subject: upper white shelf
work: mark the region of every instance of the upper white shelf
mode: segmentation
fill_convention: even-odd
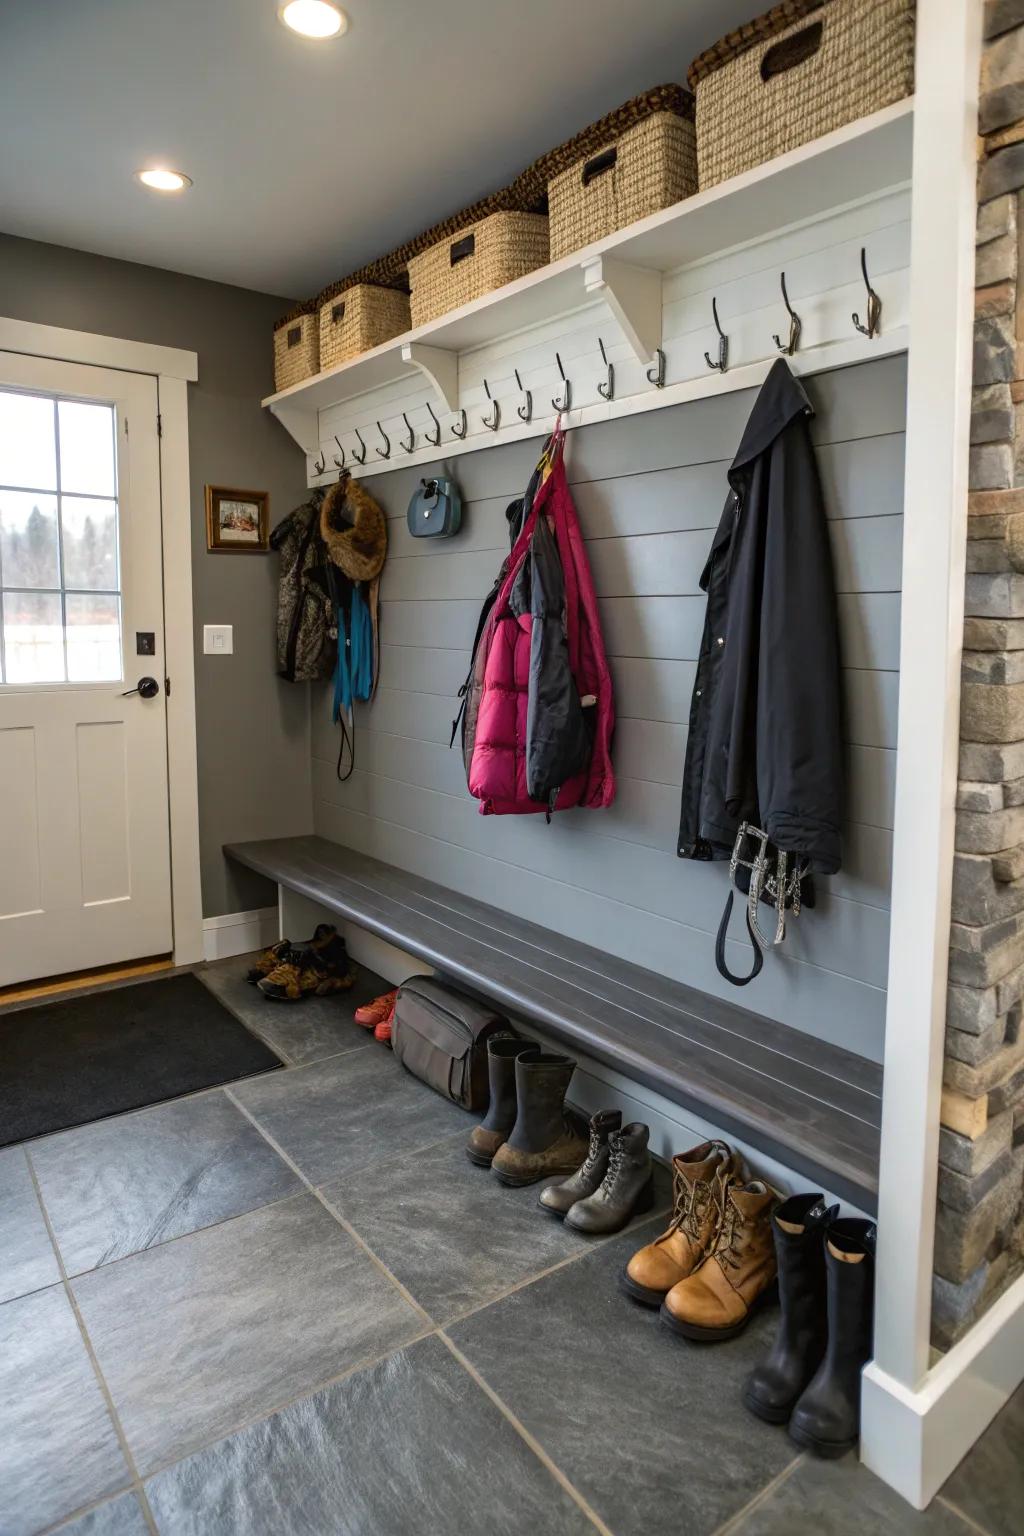
[[[651,300],[642,281],[634,282],[637,267],[654,274],[665,273],[904,183],[911,179],[913,98],[906,99],[632,225],[423,326],[263,400],[300,440],[315,446],[317,412],[414,373],[428,373],[449,409],[456,406],[457,355],[578,308],[597,287],[606,286],[609,301],[623,305],[635,321],[633,341],[638,353],[650,355],[658,341]]]

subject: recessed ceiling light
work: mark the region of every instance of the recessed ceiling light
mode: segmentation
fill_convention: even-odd
[[[292,30],[305,37],[323,40],[341,35],[347,29],[347,19],[343,11],[330,0],[291,0],[279,8],[280,19]]]
[[[175,192],[183,190],[192,185],[192,180],[181,172],[158,168],[140,170],[135,173],[138,180],[147,187],[163,192]]]

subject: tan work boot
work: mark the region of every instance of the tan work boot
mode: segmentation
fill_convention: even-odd
[[[670,1289],[693,1272],[704,1259],[710,1242],[716,1232],[722,1206],[724,1185],[739,1174],[738,1160],[723,1141],[709,1141],[673,1158],[673,1190],[674,1200],[672,1220],[663,1234],[634,1254],[620,1277],[621,1287],[631,1298],[645,1305],[659,1308]]]
[[[764,1181],[756,1180],[744,1185],[733,1184],[725,1190],[725,1203],[720,1226],[703,1265],[667,1293],[661,1309],[661,1320],[672,1330],[694,1340],[709,1342],[731,1338],[743,1330],[757,1305],[777,1295],[775,1284],[777,1269],[770,1215],[780,1199]]]

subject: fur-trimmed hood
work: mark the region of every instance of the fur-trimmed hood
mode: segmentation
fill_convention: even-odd
[[[331,559],[352,581],[369,582],[379,575],[387,553],[387,520],[382,509],[360,483],[346,474],[325,493],[320,516],[321,534]]]

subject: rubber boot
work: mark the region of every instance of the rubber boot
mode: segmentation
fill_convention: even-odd
[[[508,1186],[524,1186],[554,1174],[567,1174],[579,1168],[587,1154],[588,1140],[579,1122],[565,1111],[565,1097],[575,1066],[572,1058],[536,1051],[517,1056],[515,1064],[517,1115],[511,1135],[492,1160],[492,1171]]]
[[[639,1123],[632,1123],[610,1136],[608,1171],[599,1188],[592,1195],[577,1202],[566,1215],[566,1225],[588,1235],[610,1234],[621,1230],[634,1214],[649,1211],[654,1201],[654,1170],[648,1147],[649,1127]]]
[[[825,1236],[825,1261],[827,1281],[828,1342],[825,1355],[811,1383],[796,1403],[789,1425],[789,1435],[798,1445],[826,1458],[839,1457],[856,1445],[859,1437],[861,1373],[871,1354],[874,1275],[875,1225],[859,1218],[841,1218],[828,1225]]]
[[[822,1193],[805,1193],[788,1199],[775,1211],[772,1221],[782,1315],[771,1350],[749,1377],[744,1390],[744,1403],[752,1413],[771,1424],[787,1423],[797,1400],[814,1375],[824,1355],[828,1336],[825,1263],[823,1235],[826,1225],[838,1215],[838,1207],[827,1207]]]
[[[572,1206],[595,1193],[601,1186],[608,1171],[610,1136],[621,1128],[621,1111],[604,1111],[592,1116],[589,1127],[590,1140],[586,1159],[580,1168],[565,1181],[546,1186],[539,1198],[540,1207],[562,1219]]]
[[[515,1065],[518,1058],[526,1054],[540,1054],[538,1047],[527,1040],[505,1036],[489,1038],[487,1046],[489,1085],[489,1103],[485,1118],[471,1131],[466,1148],[467,1157],[477,1166],[490,1168],[494,1156],[507,1139],[516,1122],[517,1108]]]

